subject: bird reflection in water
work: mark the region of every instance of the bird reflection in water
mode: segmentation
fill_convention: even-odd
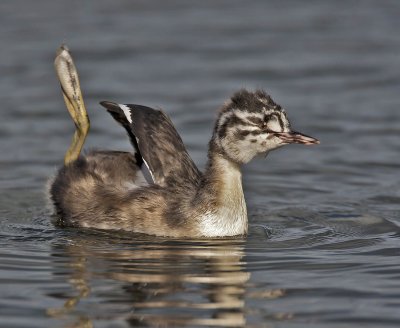
[[[73,322],[73,327],[91,327],[94,321],[119,321],[123,320],[133,326],[141,325],[184,326],[218,326],[235,327],[246,326],[244,297],[246,285],[250,277],[243,260],[245,240],[235,239],[223,239],[207,241],[183,241],[156,239],[144,236],[123,241],[108,237],[106,241],[98,236],[82,236],[69,241],[67,245],[58,245],[54,247],[55,256],[64,258],[60,274],[68,272],[65,277],[75,290],[74,297],[64,295],[60,297],[67,299],[62,307],[49,309],[48,313],[51,317]]]

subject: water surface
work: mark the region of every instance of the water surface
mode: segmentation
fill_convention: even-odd
[[[235,1],[59,1],[41,0],[32,2],[18,1],[0,3],[1,30],[0,93],[2,107],[0,131],[0,327],[119,327],[143,326],[302,327],[398,327],[400,323],[400,159],[399,91],[400,83],[400,4],[396,1],[253,1],[249,2]],[[216,109],[239,87],[264,88],[286,109],[295,129],[319,138],[322,144],[317,147],[288,146],[244,167],[244,184],[249,213],[250,233],[246,238],[219,240],[172,240],[125,233],[88,230],[60,229],[51,225],[51,213],[45,201],[45,183],[60,164],[73,132],[73,125],[66,111],[52,66],[55,50],[63,42],[67,42],[75,58],[92,124],[86,147],[130,150],[125,134],[97,104],[101,99],[162,107],[171,117],[195,161],[203,168]]]

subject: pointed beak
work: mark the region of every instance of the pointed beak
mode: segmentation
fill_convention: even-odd
[[[274,134],[277,137],[284,143],[286,144],[290,144],[294,143],[308,145],[320,144],[320,141],[314,138],[301,133],[294,131],[290,131],[292,132],[278,132]]]

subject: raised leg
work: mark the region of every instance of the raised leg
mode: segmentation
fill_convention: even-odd
[[[90,126],[89,118],[84,103],[81,91],[78,74],[72,58],[67,47],[63,44],[57,51],[56,57],[54,63],[57,75],[60,82],[63,95],[66,106],[75,124],[76,130],[75,130],[71,144],[64,157],[64,164],[66,165],[76,160],[79,156]]]

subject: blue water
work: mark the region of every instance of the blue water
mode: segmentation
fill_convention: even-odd
[[[150,1],[25,1],[1,1],[0,101],[1,105],[0,136],[0,327],[53,327],[210,326],[237,327],[398,327],[400,323],[400,124],[400,18],[400,3],[396,1]],[[207,146],[217,109],[238,87],[264,88],[286,109],[294,128],[322,140],[318,147],[288,146],[244,167],[245,193],[249,211],[250,233],[247,238],[209,241],[170,240],[118,232],[64,230],[51,225],[51,211],[46,204],[45,183],[61,163],[73,133],[73,125],[65,108],[53,67],[55,49],[65,41],[72,51],[80,74],[81,84],[92,125],[86,148],[131,149],[124,133],[98,104],[102,99],[162,107],[171,117],[195,162],[204,168]]]

